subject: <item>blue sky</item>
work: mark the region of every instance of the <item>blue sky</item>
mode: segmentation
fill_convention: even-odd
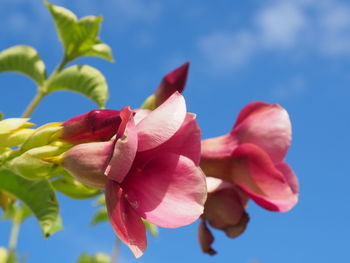
[[[202,254],[197,244],[197,224],[175,230],[161,229],[159,239],[150,238],[148,250],[141,259],[135,260],[126,247],[121,248],[121,263],[140,262],[144,263],[183,262],[236,262],[245,263],[344,262],[348,261],[349,217],[349,141],[350,123],[349,119],[350,77],[350,2],[338,0],[253,0],[239,1],[223,0],[214,2],[207,0],[179,1],[162,0],[56,0],[51,3],[62,5],[74,11],[79,17],[92,14],[105,16],[100,37],[113,48],[116,62],[112,64],[96,58],[78,59],[78,63],[90,63],[104,73],[109,84],[111,96],[107,107],[117,109],[129,104],[136,109],[157,86],[162,76],[186,61],[191,61],[190,73],[185,95],[189,111],[197,113],[204,139],[229,132],[240,109],[249,102],[258,100],[281,104],[289,112],[293,126],[293,141],[287,159],[300,179],[300,201],[292,211],[282,214],[267,212],[251,202],[248,209],[251,219],[247,231],[239,238],[232,240],[215,230],[216,241],[214,247],[220,252],[215,258]],[[32,218],[23,225],[19,241],[19,253],[29,254],[28,263],[48,262],[52,263],[73,262],[83,250],[90,253],[101,251],[109,253],[115,236],[108,224],[92,228],[87,225],[95,209],[91,205],[92,201],[73,201],[59,196],[65,229],[47,240],[43,240],[37,222]],[[33,45],[38,51],[51,72],[63,54],[48,12],[40,0],[1,0],[0,50],[18,44]],[[95,108],[94,104],[79,95],[62,92],[47,96],[31,120],[39,125],[50,121],[61,121]],[[30,80],[15,74],[1,74],[0,110],[8,117],[19,116],[35,93],[35,86]],[[0,246],[6,246],[10,224],[0,223]]]

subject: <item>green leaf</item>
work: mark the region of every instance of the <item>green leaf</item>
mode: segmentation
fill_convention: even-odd
[[[109,219],[107,210],[105,206],[104,206],[100,208],[99,209],[94,215],[90,222],[90,224],[94,226],[94,225],[108,221]]]
[[[26,75],[31,78],[40,86],[42,86],[46,78],[46,74],[45,65],[39,56],[36,50],[30,46],[18,45],[19,46],[14,46],[4,50],[0,54],[0,72],[13,71]]]
[[[110,263],[111,261],[111,260],[106,254],[102,253],[98,253],[92,256],[86,253],[83,253],[79,258],[77,262],[78,263]]]
[[[105,79],[102,73],[96,69],[90,66],[86,65],[75,65],[65,69],[56,75],[51,78],[47,85],[47,93],[60,90],[65,90],[74,91],[86,96],[95,102],[99,107],[103,108],[108,98],[108,87]]]
[[[59,215],[59,207],[54,190],[47,179],[33,181],[26,179],[15,174],[11,171],[4,168],[0,168],[0,188],[14,196],[28,206],[38,220],[44,235],[44,237],[48,237],[62,228]]]
[[[67,62],[71,61],[80,56],[95,56],[103,58],[110,61],[113,61],[112,53],[110,48],[108,45],[101,42],[98,37],[102,20],[102,16],[88,16],[84,17],[79,20],[75,14],[68,9],[45,2],[53,18],[58,34],[59,38],[63,45],[65,50],[65,58]]]
[[[111,62],[115,61],[112,55],[112,51],[110,47],[107,44],[103,43],[97,43],[93,45],[92,45],[89,50],[85,51],[83,55],[88,56],[95,56],[103,58]]]
[[[1,111],[0,114],[0,122],[4,117],[4,115]]]
[[[59,178],[53,181],[52,184],[55,189],[60,192],[71,198],[76,199],[86,199],[94,197],[100,194],[101,194],[101,190],[88,187],[75,180],[64,168],[60,167],[59,166],[56,172],[55,171],[55,176],[61,176],[61,178]]]

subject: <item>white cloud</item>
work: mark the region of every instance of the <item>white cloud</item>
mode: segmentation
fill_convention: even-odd
[[[350,55],[350,5],[334,4],[331,5],[325,6],[324,10],[322,10],[319,20],[321,34],[322,36],[320,40],[321,48],[322,52],[328,55],[344,55],[342,54]]]
[[[260,36],[261,41],[270,47],[289,47],[293,45],[297,42],[301,32],[305,27],[306,23],[304,14],[299,6],[286,1],[282,1],[274,5],[269,6],[261,11],[257,14],[256,22]]]
[[[129,19],[136,20],[152,20],[159,16],[161,10],[161,6],[160,2],[154,1],[148,1],[146,2],[142,0],[111,0],[113,1],[108,1],[108,5],[107,6],[111,5],[115,7],[115,11],[118,12],[122,13],[123,15]]]
[[[298,76],[294,78],[293,78],[288,82],[279,85],[271,91],[271,95],[272,99],[279,101],[282,100],[288,100],[298,96],[302,94],[306,91],[307,85],[306,87],[304,78]]]
[[[210,34],[206,36],[199,40],[198,45],[201,52],[205,54],[210,62],[212,67],[216,70],[228,69],[228,68],[241,66],[245,64],[250,58],[254,53],[256,48],[254,36],[247,32],[240,32],[231,34],[226,32],[219,32]]]
[[[301,51],[305,54],[316,54],[327,57],[350,56],[350,4],[336,0],[271,0],[257,10],[247,27],[240,28],[236,31],[230,30],[211,32],[197,40],[199,49],[207,63],[215,68],[230,69],[245,65],[257,55],[266,51],[276,53],[283,52],[290,51],[290,56],[297,56]]]

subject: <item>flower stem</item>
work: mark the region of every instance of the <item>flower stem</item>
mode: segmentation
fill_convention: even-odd
[[[9,240],[9,250],[11,251],[15,251],[19,234],[20,228],[20,220],[17,220],[17,218],[15,218],[14,217]]]
[[[114,243],[113,249],[111,261],[111,263],[117,263],[119,255],[119,253],[121,242],[119,238],[116,238],[115,245]]]
[[[25,111],[22,115],[23,118],[27,118],[30,117],[33,112],[37,107],[43,98],[46,94],[46,88],[44,87],[39,87],[39,91],[33,99]],[[61,62],[46,81],[47,82],[48,81],[54,76],[62,70],[69,61],[65,56],[62,60]]]
[[[39,104],[43,98],[44,97],[44,93],[39,91],[33,99],[25,111],[22,115],[23,118],[28,118],[33,112]]]

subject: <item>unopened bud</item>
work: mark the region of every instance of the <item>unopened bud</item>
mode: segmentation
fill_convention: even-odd
[[[121,122],[120,112],[115,110],[94,110],[87,113],[79,115],[68,120],[62,124],[63,128],[61,138],[66,141],[73,144],[78,144],[88,142],[104,141],[108,141],[118,130],[119,126]]]

